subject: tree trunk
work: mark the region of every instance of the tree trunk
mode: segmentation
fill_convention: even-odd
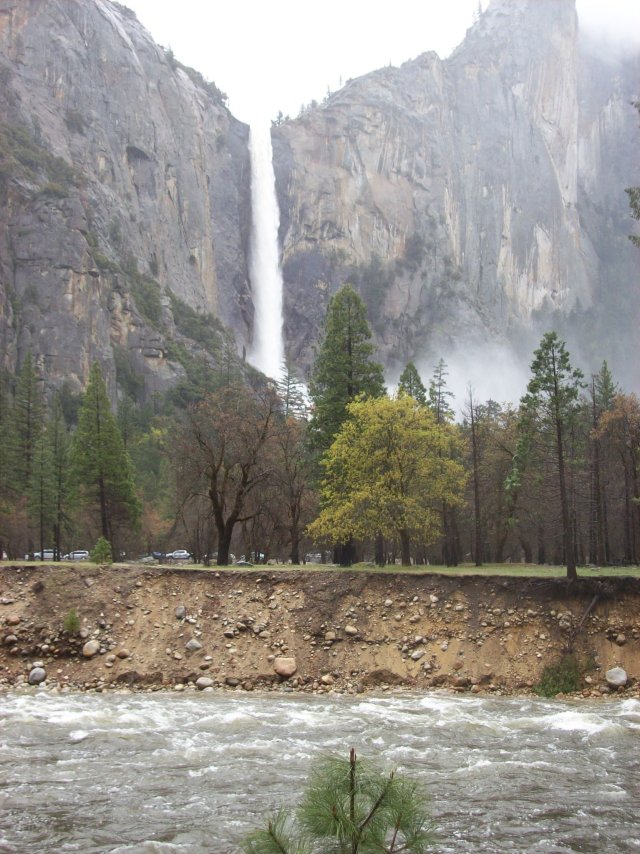
[[[559,482],[564,553],[567,571],[567,578],[574,580],[578,578],[575,556],[575,546],[573,532],[573,527],[569,515],[568,495],[566,481],[562,423],[560,415],[556,413],[556,444]]]
[[[400,531],[401,553],[401,561],[403,566],[411,566],[410,548],[410,539],[408,530],[405,528]]]
[[[385,566],[384,542],[384,538],[381,533],[377,533],[375,539],[375,562],[377,566]]]

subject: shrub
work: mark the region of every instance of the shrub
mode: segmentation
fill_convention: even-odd
[[[64,631],[69,635],[77,635],[80,630],[80,621],[75,609],[71,609],[66,616],[64,620],[63,627]]]
[[[565,655],[558,662],[545,666],[539,683],[534,688],[535,693],[544,697],[553,697],[560,693],[571,693],[579,690],[580,686],[581,669],[576,658],[571,655]]]
[[[421,854],[430,847],[432,841],[432,823],[425,806],[426,797],[417,784],[394,773],[387,774],[373,766],[357,760],[355,750],[351,748],[349,760],[333,757],[323,760],[312,770],[310,782],[294,817],[284,809],[268,820],[266,829],[255,831],[245,838],[243,848],[244,854],[310,854],[314,851],[350,852],[354,854],[376,851],[385,854],[404,852]]]
[[[113,561],[111,545],[104,537],[100,537],[97,541],[94,548],[90,553],[90,558],[93,563],[100,564],[111,564]]]

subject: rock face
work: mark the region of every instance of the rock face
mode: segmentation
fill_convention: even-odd
[[[611,62],[590,53],[579,37],[574,0],[493,0],[456,52],[444,62],[431,52],[395,68],[390,66],[350,82],[321,105],[274,129],[274,147],[280,204],[286,295],[286,329],[300,360],[308,365],[330,295],[347,279],[360,286],[385,363],[401,369],[409,359],[435,358],[491,340],[522,344],[525,354],[553,322],[586,357],[624,359],[602,343],[613,327],[623,330],[625,346],[634,338],[628,314],[630,300],[636,317],[639,301],[629,284],[637,280],[637,252],[626,238],[632,227],[624,187],[638,182],[637,115],[630,105],[638,78],[638,58]],[[594,353],[574,334],[588,329]],[[596,317],[610,312],[608,327]]]
[[[433,52],[351,81],[319,106],[273,128],[274,162],[281,213],[287,349],[302,369],[309,367],[330,296],[344,281],[353,281],[367,301],[381,360],[392,374],[412,358],[420,369],[492,341],[520,347],[527,360],[542,331],[554,326],[592,367],[606,356],[623,386],[635,388],[639,341],[634,325],[638,316],[637,251],[626,237],[632,229],[624,188],[639,182],[637,115],[630,102],[638,97],[639,57],[608,59],[590,51],[578,34],[575,0],[493,0],[456,52],[443,62]],[[249,342],[255,321],[247,268],[251,212],[248,128],[230,115],[221,92],[154,42],[130,11],[109,0],[0,0],[0,367],[14,373],[30,349],[49,389],[68,381],[72,391],[82,390],[92,362],[100,361],[113,398],[116,385],[140,398],[180,382],[205,349],[211,362]],[[235,332],[235,344],[227,337],[221,322]]]
[[[116,372],[141,375],[149,389],[164,390],[185,372],[168,339],[192,351],[194,333],[188,328],[189,308],[218,317],[236,330],[239,341],[245,340],[252,320],[246,259],[250,213],[248,128],[230,116],[221,92],[152,41],[131,11],[108,0],[0,0],[0,151],[3,165],[0,188],[0,362],[11,371],[30,347],[47,378],[55,384],[65,378],[79,391],[94,360],[101,362],[112,390]]]

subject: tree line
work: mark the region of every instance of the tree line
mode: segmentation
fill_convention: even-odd
[[[166,407],[152,401],[140,406],[122,394],[114,416],[100,368],[94,364],[84,396],[73,396],[63,389],[45,401],[42,379],[29,354],[14,381],[4,378],[0,400],[0,550],[13,558],[52,548],[56,557],[103,537],[111,543],[115,557],[164,551],[172,545],[185,546],[197,561],[226,565],[238,555],[255,562],[276,559],[300,563],[310,552],[346,566],[354,562],[456,564],[514,561],[566,564],[568,577],[575,578],[579,564],[637,563],[640,546],[640,400],[620,390],[606,363],[588,380],[573,366],[564,342],[553,331],[544,335],[533,356],[527,390],[518,405],[477,400],[470,387],[459,420],[455,420],[445,361],[440,359],[426,385],[412,362],[405,366],[393,395],[385,389],[382,367],[376,361],[364,304],[354,287],[345,284],[331,299],[308,390],[286,363],[277,382],[252,372],[220,371],[186,407]]]

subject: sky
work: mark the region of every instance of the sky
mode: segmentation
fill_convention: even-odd
[[[444,59],[462,40],[478,9],[479,0],[391,0],[385,4],[371,0],[323,0],[319,4],[294,0],[120,0],[133,11],[159,44],[171,48],[179,61],[196,69],[229,95],[229,107],[236,117],[247,122],[275,118],[279,111],[293,117],[312,100],[322,101],[328,91],[338,89],[346,80],[387,65],[397,65],[433,49]],[[640,0],[576,0],[581,26],[595,37],[616,45],[640,45]],[[489,0],[480,0],[480,5],[485,8]]]

